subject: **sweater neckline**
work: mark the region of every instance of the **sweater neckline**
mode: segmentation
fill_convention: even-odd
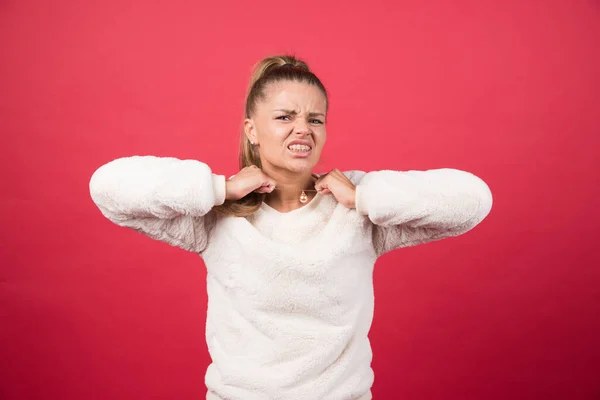
[[[267,213],[275,215],[284,216],[295,215],[302,214],[308,212],[316,207],[320,200],[322,196],[318,191],[315,196],[308,202],[302,206],[296,209],[286,212],[281,212],[270,206],[263,201],[261,205],[261,210]]]

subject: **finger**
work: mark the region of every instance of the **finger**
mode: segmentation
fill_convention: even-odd
[[[327,175],[322,177],[316,182],[315,183],[315,189],[320,190],[328,187],[328,183],[329,180]]]
[[[255,190],[255,192],[260,193],[271,193],[274,189],[274,187],[266,186],[262,186]]]
[[[274,190],[276,187],[276,182],[272,181],[268,181],[264,183],[263,186],[267,187],[270,191]]]
[[[317,179],[315,180],[320,180],[324,179],[327,175],[327,173],[322,173],[324,174],[313,174],[313,176]]]
[[[319,177],[318,181],[322,181],[328,178],[331,178],[331,175],[334,175],[336,170],[337,169],[333,169],[328,172],[329,173],[324,174]]]
[[[319,192],[321,192],[325,190],[329,190],[329,189],[326,185],[322,185],[316,186],[315,184],[315,189]]]
[[[336,178],[337,178],[343,181],[348,181],[348,179],[345,174],[338,169],[334,169],[331,174]]]
[[[262,173],[262,185],[268,185],[274,187],[276,186],[276,181],[267,175],[263,172]]]

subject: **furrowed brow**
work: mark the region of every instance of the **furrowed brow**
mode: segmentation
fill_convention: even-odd
[[[295,115],[299,113],[298,112],[294,110],[281,109],[277,109],[274,111],[278,111],[283,112],[287,114],[291,114]]]
[[[297,111],[293,110],[279,109],[274,110],[277,111],[283,112],[287,114],[293,115],[297,115],[298,113]],[[316,116],[320,116],[325,117],[325,114],[318,112],[311,112],[310,111],[309,116],[313,117]]]

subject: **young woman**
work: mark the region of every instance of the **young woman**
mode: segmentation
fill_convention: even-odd
[[[452,169],[420,171],[333,171],[319,175],[312,173],[326,141],[327,91],[304,62],[288,55],[260,60],[250,81],[240,152],[240,171],[228,180],[200,161],[140,156],[116,159],[100,167],[90,179],[91,196],[103,215],[120,226],[131,228],[153,238],[201,255],[207,268],[208,307],[205,336],[212,361],[206,372],[207,399],[259,400],[276,399],[331,400],[370,399],[374,376],[371,367],[372,355],[368,335],[372,321],[374,301],[372,275],[375,259],[389,251],[466,233],[483,220],[491,210],[493,196],[485,182],[468,172]]]

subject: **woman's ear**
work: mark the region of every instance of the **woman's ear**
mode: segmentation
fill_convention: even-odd
[[[244,132],[249,141],[254,145],[258,145],[258,142],[256,136],[256,132],[255,128],[254,123],[251,118],[246,118],[244,121]]]

